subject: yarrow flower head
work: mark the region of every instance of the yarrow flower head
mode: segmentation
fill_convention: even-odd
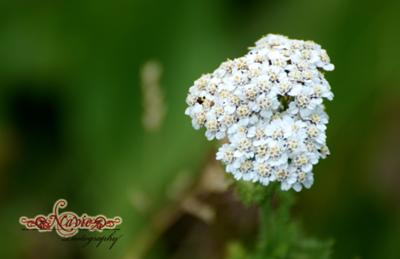
[[[215,156],[226,165],[226,171],[236,179],[257,182],[266,185],[272,182],[280,182],[282,190],[310,188],[314,180],[312,170],[314,165],[329,154],[325,134],[328,117],[324,110],[323,99],[333,100],[333,94],[324,75],[324,71],[332,71],[334,67],[324,49],[319,45],[311,41],[293,40],[281,35],[270,34],[257,41],[247,54],[242,57],[224,62],[212,73],[203,75],[191,86],[186,100],[188,107],[185,112],[192,120],[192,124],[195,129],[206,128],[205,134],[208,140],[227,138],[227,143],[222,145]]]

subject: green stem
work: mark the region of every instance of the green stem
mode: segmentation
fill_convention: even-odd
[[[285,258],[289,248],[288,235],[290,235],[291,227],[292,225],[290,221],[290,209],[293,203],[293,194],[290,192],[281,192],[276,185],[271,191],[270,195],[266,201],[260,206],[260,228],[258,246],[254,258]]]

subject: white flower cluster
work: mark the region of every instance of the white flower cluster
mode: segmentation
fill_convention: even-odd
[[[203,75],[190,89],[186,101],[189,107],[184,112],[192,118],[192,124],[195,129],[206,127],[205,135],[210,140],[227,138],[227,143],[222,145],[217,152],[217,159],[226,164],[226,171],[236,178],[260,183],[266,185],[275,181],[281,182],[281,190],[293,189],[299,192],[303,187],[310,188],[314,181],[312,170],[320,158],[325,158],[329,153],[326,143],[326,126],[329,116],[324,112],[323,97],[331,101],[333,97],[328,81],[324,78],[323,71],[330,71],[334,69],[325,50],[312,41],[291,40],[284,36],[269,34],[256,42],[256,46],[251,48],[245,56],[222,63],[213,73]]]

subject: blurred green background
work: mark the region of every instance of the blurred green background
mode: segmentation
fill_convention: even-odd
[[[16,0],[0,2],[0,234],[0,258],[189,258],[225,258],[228,245],[235,240],[252,243],[257,233],[257,211],[253,208],[244,208],[223,186],[208,190],[210,180],[203,185],[201,175],[222,170],[212,161],[216,143],[208,143],[201,132],[193,130],[189,119],[184,114],[186,93],[189,87],[201,74],[213,71],[222,61],[243,55],[256,40],[267,33],[279,33],[293,38],[314,40],[326,49],[336,67],[327,77],[335,94],[335,100],[327,105],[330,121],[327,134],[332,155],[315,167],[316,181],[312,188],[297,195],[294,217],[301,222],[306,232],[319,238],[334,240],[333,258],[400,258],[400,28],[400,1],[300,0],[193,0],[163,1],[159,0],[83,1]],[[49,213],[55,200],[65,197],[69,203],[67,210],[94,215],[121,216],[124,220],[120,232],[123,236],[111,251],[105,246],[82,247],[79,242],[61,242],[54,233],[22,232],[18,217]],[[213,214],[215,220],[207,221]]]

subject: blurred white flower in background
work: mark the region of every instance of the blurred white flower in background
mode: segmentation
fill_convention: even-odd
[[[228,142],[219,148],[216,158],[226,164],[226,171],[236,179],[257,182],[266,185],[275,181],[281,182],[281,190],[293,189],[299,192],[303,187],[310,188],[314,180],[312,170],[320,158],[325,158],[329,153],[326,143],[326,127],[328,116],[324,110],[323,99],[333,100],[333,95],[323,73],[334,69],[325,50],[312,41],[291,40],[284,36],[270,34],[257,41],[245,56],[222,63],[213,73],[204,75],[190,88],[186,101],[188,105],[185,113],[192,118],[192,124],[195,129],[206,128],[205,134],[208,140],[227,138]]]
[[[141,69],[140,74],[142,90],[143,98],[143,104],[144,108],[142,118],[142,122],[144,127],[146,131],[153,132],[158,131],[160,128],[164,119],[166,113],[166,109],[162,92],[160,81],[162,73],[162,68],[161,64],[157,61],[152,60],[145,63]]]

